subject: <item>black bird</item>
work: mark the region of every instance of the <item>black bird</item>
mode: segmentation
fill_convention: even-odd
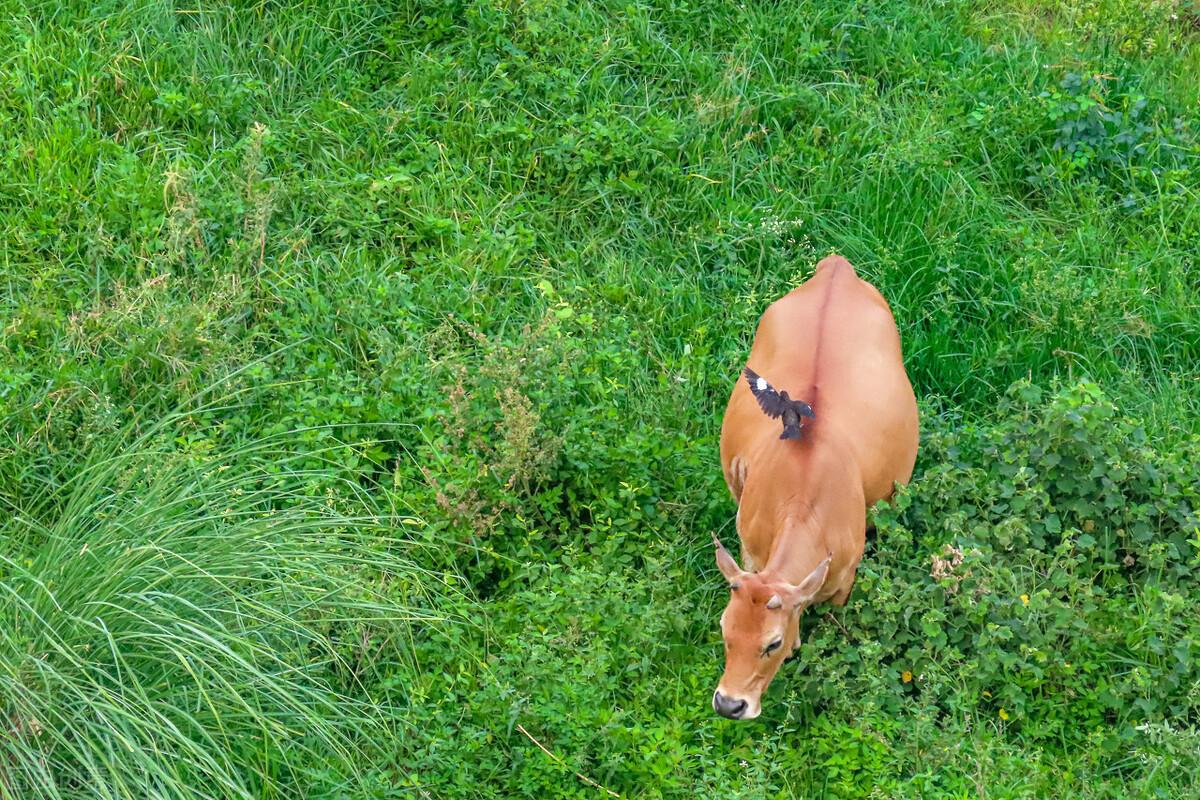
[[[753,394],[762,410],[771,418],[783,418],[783,431],[779,439],[797,439],[801,437],[802,418],[816,419],[813,410],[807,402],[791,399],[786,391],[778,392],[763,378],[747,367],[744,372]]]

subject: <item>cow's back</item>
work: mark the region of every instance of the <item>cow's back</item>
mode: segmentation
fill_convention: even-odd
[[[729,478],[732,458],[766,452],[808,460],[818,449],[835,450],[854,460],[861,472],[867,505],[891,495],[893,482],[908,482],[917,450],[918,429],[915,396],[903,366],[898,332],[891,312],[878,290],[859,278],[846,260],[835,256],[823,260],[811,279],[771,305],[761,319],[747,364],[780,390],[811,403],[816,416],[798,442],[777,441],[782,425],[761,412],[744,380],[737,381],[722,429],[722,458]],[[778,449],[793,445],[791,452]]]

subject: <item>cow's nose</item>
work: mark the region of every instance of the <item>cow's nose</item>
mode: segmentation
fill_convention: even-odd
[[[746,700],[729,698],[723,695],[720,691],[716,691],[713,697],[713,707],[716,712],[722,716],[732,719],[740,719],[745,712],[748,705]]]

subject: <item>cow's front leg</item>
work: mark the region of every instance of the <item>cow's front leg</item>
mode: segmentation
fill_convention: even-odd
[[[796,614],[793,618],[792,625],[794,629],[793,641],[789,652],[786,658],[790,659],[796,655],[801,648],[800,627],[800,618],[801,614]]]
[[[856,568],[846,585],[832,596],[830,599],[831,604],[837,607],[843,607],[847,602],[852,592],[856,576]]]

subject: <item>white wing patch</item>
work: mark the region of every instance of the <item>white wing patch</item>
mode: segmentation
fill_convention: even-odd
[[[764,378],[760,377],[757,380],[756,387],[759,392],[763,392],[769,388],[768,382]]]

